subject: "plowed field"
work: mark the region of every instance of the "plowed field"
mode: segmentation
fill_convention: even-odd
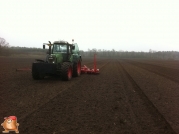
[[[70,81],[63,81],[58,77],[47,77],[42,80],[32,80],[31,71],[21,72],[16,72],[16,68],[30,68],[34,58],[12,58],[0,57],[0,64],[0,123],[3,123],[5,117],[12,115],[17,116],[17,121],[20,125],[19,128],[19,132],[23,134],[65,134],[69,133],[96,134],[100,133],[102,134],[139,133],[137,134],[149,133],[162,134],[166,133],[168,134],[179,133],[179,61],[167,61],[145,60],[107,59],[98,59],[97,66],[100,70],[100,74],[98,75],[82,74],[80,77],[74,78]],[[92,59],[83,59],[82,63],[90,67],[93,67]],[[2,126],[0,131],[4,130]]]

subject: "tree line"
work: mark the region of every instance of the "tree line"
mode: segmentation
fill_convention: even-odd
[[[80,50],[80,53],[82,57],[86,57],[88,58],[93,57],[94,53],[96,53],[99,58],[136,58],[153,59],[164,59],[169,60],[167,59],[179,60],[179,52],[177,51],[155,51],[150,49],[149,52],[144,52],[126,51],[121,51],[123,50],[117,51],[113,49],[111,50],[98,49],[98,50],[94,48],[93,49],[89,49],[86,51]],[[9,45],[4,38],[0,38],[0,56],[7,56],[20,54],[31,55],[45,55],[47,51],[47,49],[37,48],[19,47],[10,47]]]
[[[92,49],[88,49],[88,51],[83,51],[81,50],[80,52],[83,58],[84,57],[91,57],[96,53],[98,57],[103,58],[141,58],[146,59],[144,58],[149,59],[164,59],[169,60],[167,59],[179,60],[179,52],[177,51],[154,51],[150,49],[149,52],[143,52],[127,51],[121,51],[123,50],[117,51],[113,49],[111,50],[104,50],[98,49],[100,50]]]
[[[13,47],[9,45],[9,44],[5,39],[0,37],[0,56],[8,56],[20,54],[24,54],[26,55],[31,54],[29,55],[35,54],[37,55],[42,54],[42,55],[47,51],[39,48],[32,48],[24,47],[20,47],[16,46],[18,47]]]
[[[163,51],[147,52],[143,52],[125,51],[107,50],[98,50],[90,49],[87,51],[80,50],[80,53],[82,57],[89,58],[94,57],[92,56],[96,53],[98,58],[132,58],[149,59],[161,59],[168,60],[172,59],[175,60],[179,60],[179,52],[175,51]],[[48,51],[47,49],[37,48],[18,47],[17,47],[7,47],[0,51],[0,55],[3,56],[1,55],[7,56],[20,54],[31,55],[43,55],[45,56],[47,51]]]

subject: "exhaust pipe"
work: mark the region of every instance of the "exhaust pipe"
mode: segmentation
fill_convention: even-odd
[[[51,55],[51,47],[52,45],[50,41],[49,42],[49,55]]]

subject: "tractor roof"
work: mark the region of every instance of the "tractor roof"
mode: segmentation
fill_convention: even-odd
[[[54,41],[53,44],[63,44],[72,45],[74,44],[70,44],[66,41]]]

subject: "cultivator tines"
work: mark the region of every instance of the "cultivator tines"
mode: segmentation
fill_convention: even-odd
[[[99,69],[96,68],[96,54],[94,54],[94,68],[92,69],[88,68],[85,64],[82,68],[81,66],[81,73],[94,74],[99,74]]]

